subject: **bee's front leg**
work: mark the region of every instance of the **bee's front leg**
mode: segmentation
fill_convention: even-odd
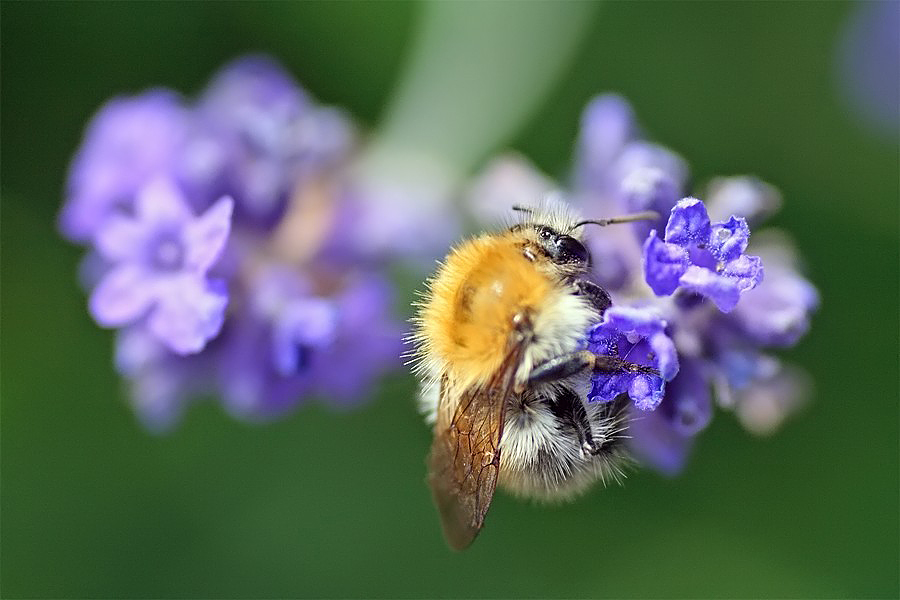
[[[596,310],[601,317],[612,304],[609,294],[599,285],[591,281],[584,279],[574,279],[573,284],[576,295],[583,296],[587,298],[595,310]]]
[[[618,357],[595,354],[586,350],[582,350],[552,358],[534,367],[529,375],[528,382],[530,384],[550,382],[562,379],[586,369],[596,374],[610,374],[641,373],[651,375],[659,375],[658,370],[651,367],[630,362]]]

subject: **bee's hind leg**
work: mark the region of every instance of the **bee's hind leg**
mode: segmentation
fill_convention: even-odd
[[[566,422],[573,427],[576,433],[584,456],[596,454],[599,450],[599,444],[595,443],[587,413],[583,404],[576,394],[567,387],[563,387],[555,391],[554,395],[548,398],[550,408],[556,418]]]
[[[559,380],[587,369],[594,373],[616,374],[631,373],[641,373],[653,375],[659,375],[659,371],[651,367],[630,362],[618,357],[597,354],[584,350],[559,356],[548,360],[534,367],[529,375],[528,383],[532,384],[549,382]]]

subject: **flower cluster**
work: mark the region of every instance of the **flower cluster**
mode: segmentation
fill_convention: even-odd
[[[619,375],[593,375],[589,401],[608,401],[620,394],[628,394],[641,415],[630,424],[631,447],[639,460],[669,474],[682,469],[694,437],[711,421],[713,403],[735,412],[746,428],[758,433],[771,432],[802,403],[809,384],[806,375],[768,353],[794,344],[804,335],[819,301],[816,288],[799,273],[797,257],[785,235],[773,230],[749,231],[777,210],[781,201],[776,189],[750,176],[720,178],[709,183],[702,200],[689,196],[687,163],[671,150],[641,138],[631,107],[618,95],[601,95],[589,103],[583,115],[571,184],[565,194],[580,211],[595,218],[652,210],[661,218],[589,231],[587,241],[593,257],[593,278],[609,292],[614,302],[602,321],[587,332],[587,348],[593,352],[622,359],[648,369]],[[496,160],[472,187],[468,200],[473,213],[487,219],[499,204],[528,203],[554,189],[552,182],[518,158]]]
[[[58,226],[66,237],[89,248],[80,272],[94,320],[117,331],[114,364],[128,383],[133,407],[146,426],[159,430],[176,423],[191,397],[217,396],[230,413],[251,420],[283,415],[316,393],[339,405],[359,402],[376,377],[399,362],[401,327],[392,316],[393,295],[383,259],[400,256],[424,264],[455,235],[465,218],[448,202],[455,179],[437,168],[419,168],[406,187],[393,184],[395,172],[411,166],[377,152],[361,160],[355,130],[343,112],[317,104],[283,71],[266,58],[249,57],[223,68],[194,103],[164,89],[109,101],[95,117],[73,162]],[[773,187],[747,176],[714,179],[702,193],[688,189],[688,164],[671,150],[641,138],[631,107],[620,96],[606,95],[594,99],[584,111],[568,199],[592,218],[653,210],[660,218],[591,231],[587,240],[593,259],[593,278],[611,294],[614,305],[586,334],[587,349],[633,366],[632,372],[593,376],[588,401],[605,402],[626,393],[642,414],[629,427],[633,451],[643,461],[671,474],[682,467],[694,436],[709,423],[714,402],[735,412],[748,429],[766,434],[800,405],[809,384],[805,375],[769,352],[793,345],[805,334],[819,301],[816,288],[799,274],[797,256],[783,233],[755,228],[778,209],[780,197]],[[467,198],[471,216],[486,222],[515,204],[532,204],[556,186],[521,159],[500,159],[471,185]]]
[[[314,393],[348,404],[359,400],[375,376],[398,362],[400,325],[392,318],[392,292],[384,273],[357,248],[354,262],[339,256],[333,241],[343,235],[341,217],[348,211],[343,173],[356,144],[352,123],[340,111],[316,104],[287,74],[266,58],[248,57],[223,68],[193,104],[165,89],[109,101],[93,119],[72,165],[59,225],[66,238],[89,247],[81,277],[90,294],[89,311],[98,324],[117,329],[116,366],[129,383],[131,399],[140,418],[154,430],[175,424],[188,400],[202,393],[218,396],[231,413],[253,419],[280,415]],[[353,241],[342,238],[340,246],[346,250]]]

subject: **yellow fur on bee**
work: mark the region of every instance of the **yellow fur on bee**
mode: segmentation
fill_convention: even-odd
[[[534,315],[553,292],[553,281],[523,254],[521,237],[508,235],[486,235],[470,240],[453,250],[432,280],[423,305],[418,336],[425,358],[450,376],[458,384],[464,387],[487,381],[500,367],[515,331],[514,318],[523,311]]]

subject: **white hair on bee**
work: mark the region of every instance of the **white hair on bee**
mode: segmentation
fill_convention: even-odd
[[[569,424],[554,414],[548,405],[533,398],[511,405],[506,414],[506,426],[501,444],[507,460],[501,467],[503,474],[503,486],[514,495],[548,503],[562,502],[582,493],[595,482],[605,485],[611,482],[622,483],[631,460],[624,446],[630,415],[625,402],[617,402],[613,405],[597,403],[582,403],[591,429],[594,443],[603,449],[599,452],[587,454],[581,441]]]
[[[547,194],[534,206],[523,206],[519,205],[513,206],[512,210],[518,213],[519,217],[511,216],[508,223],[509,227],[528,225],[541,225],[549,227],[560,233],[566,233],[580,239],[581,234],[575,226],[582,220],[581,214],[568,203],[564,194],[559,191],[554,191]]]

